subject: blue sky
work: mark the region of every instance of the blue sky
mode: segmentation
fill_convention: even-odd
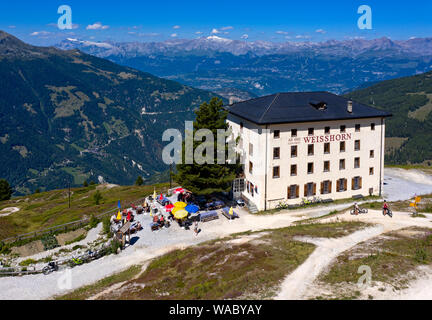
[[[3,1],[0,5],[0,29],[13,34],[26,41],[35,44],[47,45],[56,43],[68,37],[97,41],[111,40],[118,41],[160,41],[177,38],[191,38],[214,35],[230,39],[282,41],[323,41],[331,39],[341,40],[355,37],[374,38],[385,36],[395,39],[407,39],[413,37],[432,37],[432,0],[398,1],[372,0],[358,1],[318,1],[264,0],[260,1],[230,0],[207,1],[186,0],[174,1],[169,0],[139,1],[100,0],[28,1],[14,1]],[[71,30],[59,30],[56,25],[59,15],[56,9],[64,3],[72,8],[72,20],[75,28]],[[356,22],[360,16],[357,12],[359,5],[368,5],[372,8],[373,30],[359,30]]]

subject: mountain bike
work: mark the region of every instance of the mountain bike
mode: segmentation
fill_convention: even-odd
[[[58,271],[58,266],[57,262],[49,262],[48,265],[43,268],[42,271],[44,275],[47,275],[55,271]]]
[[[383,209],[383,213],[384,217],[386,214],[390,216],[392,219],[393,216],[392,211],[389,209]]]
[[[82,259],[79,257],[73,257],[69,262],[69,266],[72,267],[76,266],[81,265],[84,263],[83,259]]]
[[[368,213],[368,209],[365,209],[359,208],[358,213],[361,214],[366,214]],[[355,209],[351,209],[350,214],[353,215],[355,214]]]

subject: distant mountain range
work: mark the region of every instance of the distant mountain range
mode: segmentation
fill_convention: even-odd
[[[209,101],[214,94],[187,86],[126,67],[74,50],[63,51],[56,48],[47,48],[31,46],[0,30],[0,162],[0,178],[6,178],[20,194],[32,192],[37,188],[44,190],[67,186],[69,182],[73,185],[81,184],[84,180],[105,181],[120,184],[132,184],[139,174],[150,182],[154,175],[159,175],[168,168],[160,161],[163,131],[168,128],[182,128],[186,119],[194,120],[193,110],[205,101]]]
[[[379,81],[418,74],[432,70],[432,38],[421,38],[402,41],[393,41],[387,38],[371,40],[358,39],[342,41],[330,41],[317,43],[309,42],[268,42],[262,41],[250,42],[226,39],[215,36],[190,40],[173,40],[147,43],[133,42],[118,43],[112,42],[93,42],[70,38],[57,45],[62,49],[75,49],[131,67],[202,89],[214,91],[239,90],[243,93],[251,93],[256,96],[287,91],[309,91],[324,90],[336,93],[341,93]]]

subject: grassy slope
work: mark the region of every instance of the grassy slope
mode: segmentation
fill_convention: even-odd
[[[14,198],[12,200],[0,202],[0,210],[9,207],[17,207],[21,210],[6,217],[0,217],[0,239],[62,224],[81,219],[85,216],[95,215],[117,207],[117,201],[121,200],[122,205],[136,200],[153,193],[155,187],[157,192],[170,188],[168,183],[146,186],[120,186],[109,189],[94,185],[86,188],[77,188],[71,189],[72,193],[71,200],[71,209],[68,208],[68,190],[56,190],[22,197]],[[93,198],[96,188],[100,189],[103,198],[100,205],[95,205]]]
[[[302,225],[256,233],[248,232],[230,236],[224,239],[211,241],[197,246],[171,252],[153,260],[145,272],[138,277],[123,284],[121,288],[102,296],[102,299],[248,299],[267,299],[273,297],[281,280],[298,266],[305,261],[314,249],[314,245],[293,240],[294,236],[329,237],[337,237],[344,236],[367,225],[359,222],[345,222],[343,223],[317,224]],[[64,296],[58,299],[84,299],[102,291],[114,284],[125,281],[124,272],[116,276],[110,277],[92,285],[84,287]],[[247,236],[257,237],[249,242],[236,244],[229,241]],[[132,279],[136,273],[127,278]]]

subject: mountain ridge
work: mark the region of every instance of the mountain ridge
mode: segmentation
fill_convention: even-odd
[[[331,40],[319,43],[307,42],[270,42],[260,41],[250,42],[226,39],[214,36],[195,39],[175,39],[162,42],[106,42],[98,43],[71,39],[56,45],[63,50],[77,48],[89,54],[105,58],[116,63],[151,73],[164,78],[177,81],[198,88],[214,92],[223,91],[227,88],[233,88],[259,96],[281,92],[304,91],[329,91],[340,94],[371,83],[426,72],[432,69],[432,38],[413,39],[400,41],[383,38],[368,40],[361,39],[343,40]]]
[[[29,45],[6,33],[0,33],[0,158],[3,165],[0,169],[0,176],[7,179],[15,188],[18,194],[30,193],[37,189],[48,190],[64,186],[68,184],[79,185],[85,180],[106,181],[118,184],[132,184],[139,174],[149,182],[153,175],[160,175],[168,168],[161,162],[162,134],[165,129],[172,128],[182,129],[185,120],[194,120],[194,111],[202,102],[210,100],[214,94],[165,79],[74,50],[65,51],[52,47],[37,47]]]

